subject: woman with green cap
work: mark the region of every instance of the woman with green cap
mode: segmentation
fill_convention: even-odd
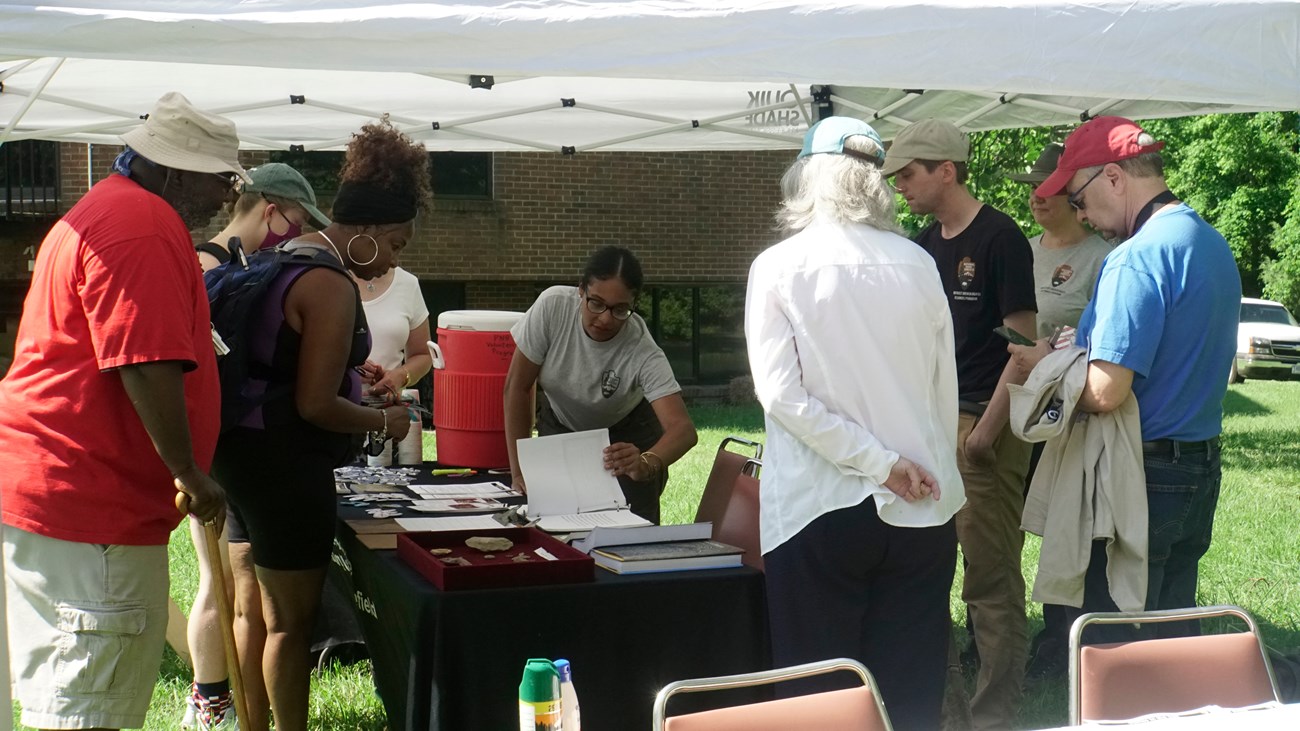
[[[316,197],[309,183],[297,170],[287,164],[271,162],[247,171],[252,182],[242,183],[239,196],[230,206],[231,219],[228,225],[210,241],[196,246],[202,268],[206,271],[230,259],[232,242],[248,255],[257,249],[271,247],[299,236],[307,223],[319,230],[329,225],[330,221],[316,206]]]

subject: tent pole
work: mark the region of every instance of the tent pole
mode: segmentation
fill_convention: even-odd
[[[47,72],[36,89],[27,95],[27,99],[6,128],[0,132],[0,146],[2,146],[43,91],[64,62],[66,58],[59,58]]]
[[[38,60],[37,58],[32,58],[24,61],[15,66],[7,68],[0,72],[0,81],[3,81],[11,76],[20,72]]]
[[[1015,94],[1006,94],[990,102],[984,106],[954,121],[954,125],[962,129],[972,121],[1001,106],[1006,103],[1011,103],[1017,95]]]
[[[813,123],[810,114],[796,85],[792,83],[789,86],[791,91],[794,95],[800,112],[806,124],[811,127]]]

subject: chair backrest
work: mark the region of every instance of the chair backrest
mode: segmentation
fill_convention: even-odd
[[[838,659],[756,673],[681,681],[669,684],[656,697],[654,709],[654,727],[656,731],[790,731],[794,729],[815,729],[819,731],[891,731],[891,726],[873,677],[861,663],[848,659]],[[678,693],[725,689],[775,683],[841,670],[853,671],[863,682],[863,686],[669,717],[665,717],[668,698]]]
[[[736,478],[741,472],[749,456],[726,449],[731,443],[748,447],[754,452],[753,459],[760,459],[762,454],[762,444],[736,436],[727,436],[719,445],[712,468],[700,500],[694,522],[712,522],[716,524],[721,518],[726,509]]]
[[[764,570],[759,528],[760,512],[759,494],[760,488],[757,473],[762,464],[751,458],[745,462],[733,481],[733,486],[722,514],[713,521],[712,539],[744,549],[742,560],[744,564],[760,571]]]
[[[1123,720],[1154,713],[1182,712],[1211,705],[1232,708],[1279,700],[1271,668],[1257,626],[1246,612],[1237,607],[1221,606],[1152,612],[1084,614],[1073,625],[1070,640],[1070,724],[1104,720]],[[1137,623],[1178,621],[1230,615],[1242,619],[1249,629],[1245,632],[1156,639],[1083,646],[1079,642],[1086,625],[1098,623]]]

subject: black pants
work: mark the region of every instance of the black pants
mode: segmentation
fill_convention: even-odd
[[[628,415],[609,428],[611,444],[625,442],[633,444],[643,452],[652,448],[664,434],[663,429],[650,403],[644,399]],[[657,478],[639,483],[625,476],[619,476],[618,481],[631,511],[655,524],[660,524],[660,507],[659,500],[668,479],[668,471],[665,467]],[[539,393],[537,400],[537,428],[539,437],[574,432],[558,419],[545,396]]]
[[[946,674],[949,626],[949,592],[954,576],[957,539],[953,521],[932,528],[899,528],[880,521],[872,497],[860,504],[822,515],[788,541],[764,555],[774,666],[781,667],[840,657],[854,658],[867,666],[879,684],[883,701],[895,729],[938,729]],[[780,684],[777,694],[784,697],[847,687],[857,682],[845,672]]]
[[[1044,643],[1050,643],[1052,647],[1059,648],[1060,657],[1065,658],[1071,621],[1064,605],[1043,604],[1044,627],[1035,638],[1034,643],[1035,650]],[[1027,498],[1032,480],[1045,447],[1045,442],[1035,442],[1032,449],[1029,469],[1024,482],[1024,496]]]

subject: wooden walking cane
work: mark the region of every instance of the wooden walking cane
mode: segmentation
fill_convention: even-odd
[[[219,622],[221,626],[222,635],[236,716],[241,722],[248,717],[241,670],[233,630],[233,611],[227,590],[224,568],[219,545],[219,537],[215,520],[203,522],[209,566],[213,567],[213,575],[214,589],[217,596]],[[184,513],[188,514],[189,496],[182,492],[177,492],[176,505]]]
[[[241,668],[233,631],[233,611],[227,591],[225,574],[219,544],[219,538],[215,521],[206,521],[204,525],[209,562],[214,568],[213,580],[218,602],[218,610],[226,656],[236,715],[242,721],[249,718]]]

